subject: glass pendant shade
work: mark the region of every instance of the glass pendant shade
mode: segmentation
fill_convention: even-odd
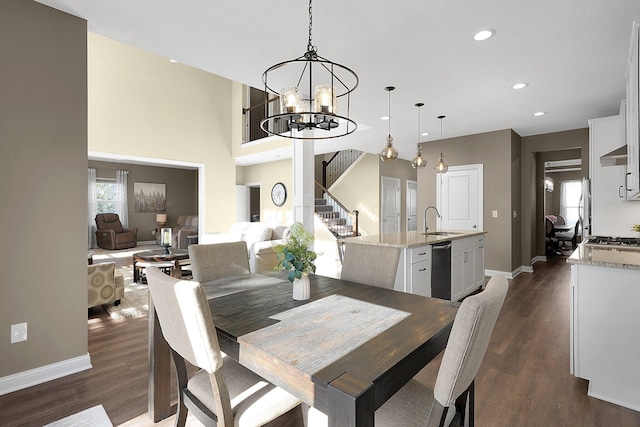
[[[442,150],[442,137],[443,133],[442,131],[442,127],[443,119],[447,116],[438,116],[438,120],[439,118],[441,122],[441,149],[439,159],[434,168],[435,172],[439,174],[446,173],[448,170],[448,166],[445,162],[444,160],[444,156]]]
[[[382,161],[395,161],[398,157],[398,151],[392,144],[393,139],[390,134],[387,138],[387,143],[385,147],[383,149],[380,154],[380,157]]]
[[[397,149],[393,145],[393,139],[391,135],[391,93],[396,87],[389,86],[384,89],[389,93],[388,110],[388,126],[389,132],[386,141],[387,141],[386,145],[380,153],[381,160],[387,162],[391,161],[395,161],[398,157],[398,153]]]
[[[416,103],[415,106],[418,107],[418,141],[416,155],[412,161],[412,166],[414,169],[418,169],[426,167],[427,163],[426,159],[422,155],[422,148],[420,142],[420,138],[421,134],[420,129],[420,108],[425,104],[421,103]]]
[[[338,107],[336,94],[336,90],[334,86],[326,85],[320,85],[315,87],[314,108],[314,112],[318,113],[333,114],[337,114],[338,110]]]
[[[426,159],[422,156],[422,149],[421,145],[417,145],[417,151],[416,156],[412,161],[412,166],[414,169],[418,169],[426,167],[427,163]]]
[[[283,87],[280,92],[280,98],[282,111],[291,114],[297,113],[301,112],[301,108],[302,100],[301,95],[297,87]]]
[[[436,164],[434,169],[436,173],[446,173],[448,170],[448,166],[444,161],[444,156],[441,152],[438,162]]]

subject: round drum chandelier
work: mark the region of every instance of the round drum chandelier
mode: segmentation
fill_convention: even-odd
[[[327,139],[345,136],[354,132],[357,128],[356,122],[349,118],[350,96],[357,86],[359,81],[358,76],[349,68],[329,60],[318,55],[316,46],[312,45],[312,1],[309,0],[309,29],[307,51],[300,57],[273,65],[264,72],[262,77],[267,98],[271,94],[280,98],[276,106],[267,99],[265,103],[265,117],[260,124],[261,128],[269,134],[289,138],[306,140]],[[304,137],[299,131],[317,129],[323,132],[314,132],[312,137]],[[346,110],[346,114],[340,116],[338,102],[340,98],[343,104],[340,109]]]

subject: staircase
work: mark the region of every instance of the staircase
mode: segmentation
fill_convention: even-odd
[[[353,229],[350,218],[348,218],[348,214],[341,209],[335,209],[334,205],[330,204],[328,200],[326,198],[322,199],[315,199],[315,212],[323,221],[332,234],[338,238],[343,237],[349,237],[353,236]]]

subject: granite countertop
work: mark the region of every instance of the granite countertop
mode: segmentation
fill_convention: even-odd
[[[405,248],[413,248],[445,241],[449,241],[487,234],[483,231],[475,232],[456,230],[438,230],[433,233],[445,233],[443,234],[433,234],[425,235],[417,231],[389,233],[380,235],[373,235],[354,237],[343,238],[341,241],[352,243],[357,243],[381,246],[385,246]]]
[[[635,247],[605,246],[594,246],[581,243],[573,253],[567,260],[569,264],[576,264],[598,266],[614,268],[619,268],[640,270],[640,248]]]

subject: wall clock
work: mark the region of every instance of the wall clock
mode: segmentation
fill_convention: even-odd
[[[271,197],[274,204],[279,207],[283,206],[286,200],[287,195],[286,188],[284,184],[278,181],[273,187],[271,191]]]

